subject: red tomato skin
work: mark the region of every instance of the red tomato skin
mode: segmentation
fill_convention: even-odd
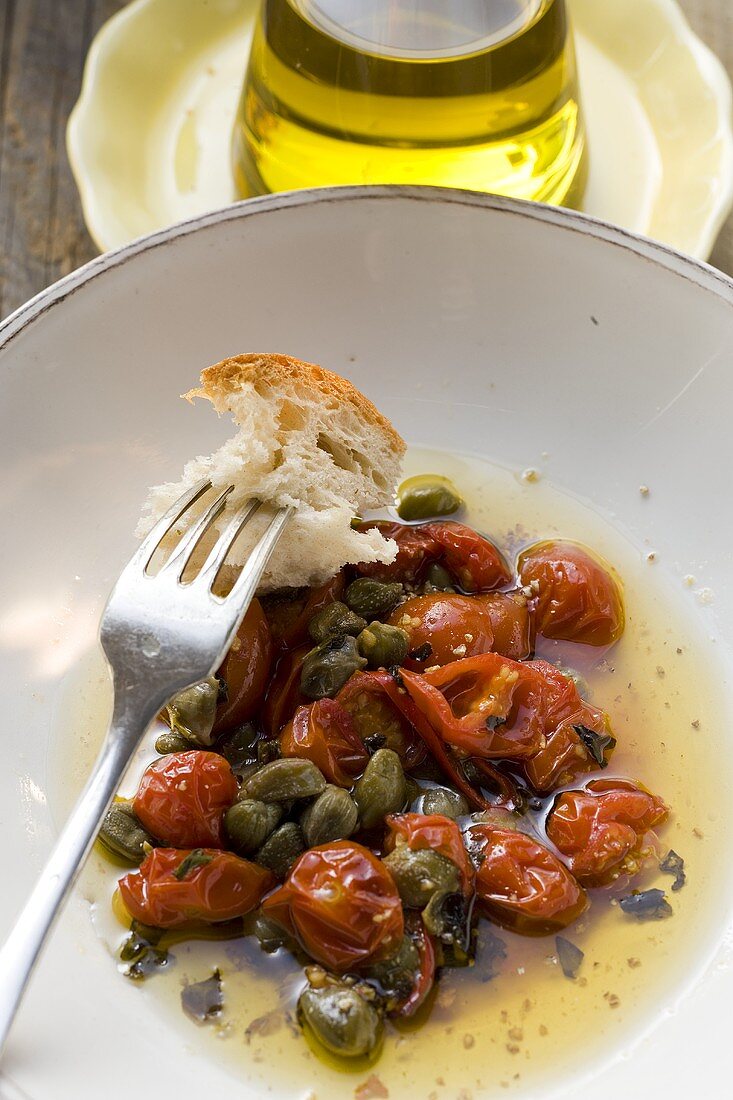
[[[389,815],[384,819],[389,829],[385,844],[386,851],[392,851],[400,839],[413,851],[430,849],[445,857],[455,864],[460,873],[463,893],[468,896],[473,892],[474,868],[464,844],[460,828],[454,820],[438,814],[407,813]]]
[[[486,593],[475,597],[486,610],[490,619],[494,639],[492,648],[494,652],[516,661],[524,661],[533,654],[535,633],[533,604],[519,591]]]
[[[216,718],[212,733],[214,738],[242,724],[252,717],[261,704],[272,666],[273,647],[269,626],[259,601],[254,598],[228,652],[216,674],[227,684],[227,700],[217,707]]]
[[[406,999],[389,1014],[406,1019],[414,1016],[425,1002],[432,990],[435,982],[436,966],[436,954],[434,939],[426,930],[419,915],[413,913],[408,915],[407,931],[418,949],[419,959],[418,968],[414,976],[414,982],[412,990]]]
[[[385,538],[394,540],[397,545],[397,554],[395,560],[387,565],[380,563],[362,563],[357,567],[360,574],[384,581],[414,581],[424,566],[438,557],[439,549],[429,530],[429,525],[406,525],[391,521],[368,521],[361,524],[359,529],[363,531],[377,528]]]
[[[538,584],[536,615],[537,630],[547,638],[574,641],[596,646],[607,646],[616,641],[623,632],[625,619],[621,587],[610,568],[582,546],[571,542],[548,540],[526,548],[518,558],[518,571],[523,585]]]
[[[179,848],[221,847],[223,843],[223,815],[236,799],[238,784],[229,764],[223,757],[213,752],[191,750],[164,756],[150,764],[143,775],[133,802],[134,812],[145,828],[161,843]]]
[[[565,866],[548,848],[526,834],[487,825],[477,825],[470,830],[472,840],[484,844],[483,858],[476,873],[477,896],[485,913],[493,920],[505,927],[524,935],[547,935],[567,927],[586,909],[588,902],[585,892]]]
[[[398,947],[404,931],[404,919],[400,897],[388,869],[369,850],[354,842],[339,841],[307,850],[295,863],[285,883],[265,900],[262,910],[295,937],[308,955],[332,971],[343,973],[389,956]]]
[[[153,927],[168,928],[187,924],[193,921],[219,922],[241,917],[255,908],[273,883],[272,875],[266,870],[231,853],[213,849],[197,849],[210,858],[210,862],[193,868],[179,881],[173,873],[191,851],[169,848],[155,848],[137,869],[119,879],[120,895],[131,918]]]
[[[662,800],[631,781],[613,778],[591,781],[585,790],[567,791],[558,796],[547,821],[547,835],[566,860],[577,879],[587,885],[603,885],[622,874],[633,874],[638,870],[642,859],[645,834],[664,822],[668,815],[668,808]]]
[[[303,663],[312,646],[306,644],[283,654],[276,666],[275,671],[267,690],[261,715],[262,723],[269,738],[276,738],[293,716],[298,707],[306,705],[310,702],[300,691],[300,683]]]
[[[346,585],[344,574],[342,570],[321,586],[310,588],[301,596],[288,600],[277,601],[269,604],[267,614],[274,645],[281,650],[290,650],[298,647],[309,641],[308,626],[312,617],[325,606],[341,599]]]
[[[396,541],[398,549],[395,561],[388,565],[377,563],[358,565],[359,573],[387,581],[395,580],[412,582],[419,578],[425,567],[433,561],[442,562],[466,592],[487,591],[509,584],[511,573],[505,560],[495,545],[472,529],[455,521],[435,522],[417,525],[405,525],[388,521],[372,521],[361,524],[361,531],[377,527],[385,537]]]
[[[403,667],[419,672],[429,667],[445,665],[455,661],[458,656],[469,657],[492,651],[494,639],[491,617],[487,609],[480,604],[480,597],[435,593],[411,598],[397,608],[387,620],[389,624],[405,630],[410,637],[410,650],[415,651],[428,644],[432,651],[423,662],[407,658]]]
[[[357,672],[353,674],[338,694],[336,700],[350,715],[357,733],[362,741],[376,733],[386,737],[385,745],[399,755],[406,770],[411,770],[425,758],[424,745],[415,731],[411,716],[407,712],[409,702],[392,675],[384,669],[372,672]]]
[[[318,766],[328,781],[338,786],[350,788],[356,779],[364,770],[369,759],[369,755],[355,729],[350,714],[335,700],[326,698],[297,709],[293,718],[281,732],[279,740],[282,756],[306,758]]]

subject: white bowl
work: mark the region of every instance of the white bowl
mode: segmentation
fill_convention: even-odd
[[[204,365],[241,350],[278,350],[319,361],[351,378],[391,417],[410,441],[486,456],[517,472],[531,466],[617,527],[638,569],[687,616],[703,662],[716,672],[716,723],[698,733],[706,746],[720,745],[713,788],[718,798],[703,826],[723,856],[716,891],[688,885],[689,952],[671,961],[666,981],[645,993],[631,1027],[622,1009],[601,1054],[583,1041],[572,1073],[557,1074],[550,1051],[542,1086],[511,1082],[510,1095],[586,1097],[589,1077],[596,1100],[658,1092],[674,1099],[704,1088],[709,1097],[724,1097],[733,1067],[726,1023],[733,989],[727,934],[731,901],[731,753],[727,751],[733,607],[729,479],[733,409],[733,283],[708,267],[580,215],[461,192],[374,187],[271,196],[225,209],[150,236],[94,261],[35,298],[0,326],[2,507],[0,637],[4,757],[0,777],[3,873],[0,930],[7,930],[55,836],[78,775],[62,761],[91,733],[80,725],[78,665],[93,648],[102,600],[133,546],[132,533],[147,486],[175,475],[186,457],[210,449],[227,431],[211,414],[176,401]],[[304,1061],[297,1091],[278,1086],[280,1067],[244,1063],[240,1078],[206,1054],[193,1025],[159,1016],[154,995],[120,978],[104,945],[93,934],[83,888],[73,898],[39,967],[3,1064],[0,1095],[41,1100],[127,1100],[131,1091],[160,1099],[266,1095],[269,1072],[274,1095],[349,1096],[362,1078],[340,1078]],[[465,1057],[490,1086],[491,1050],[478,1047]],[[391,1099],[415,1094],[403,1080],[388,1081]]]

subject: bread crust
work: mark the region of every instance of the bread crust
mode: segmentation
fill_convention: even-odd
[[[248,383],[265,386],[278,392],[294,384],[317,390],[328,402],[348,405],[373,428],[382,432],[394,456],[402,458],[406,449],[406,444],[389,420],[358,390],[346,379],[316,364],[308,363],[286,355],[274,353],[246,353],[227,358],[203,370],[200,376],[201,385],[182,395],[188,402],[200,397],[210,400],[218,411],[228,408],[228,399]]]

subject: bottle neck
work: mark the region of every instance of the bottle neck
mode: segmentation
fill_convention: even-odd
[[[290,0],[292,7],[318,30],[345,45],[361,51],[388,57],[432,58],[455,57],[487,49],[520,33],[556,0]]]

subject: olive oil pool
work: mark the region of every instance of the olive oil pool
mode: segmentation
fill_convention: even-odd
[[[586,175],[585,138],[579,98],[572,32],[563,0],[263,0],[233,134],[233,163],[238,192],[243,196],[306,187],[345,184],[425,184],[458,187],[571,206],[580,203]]]

